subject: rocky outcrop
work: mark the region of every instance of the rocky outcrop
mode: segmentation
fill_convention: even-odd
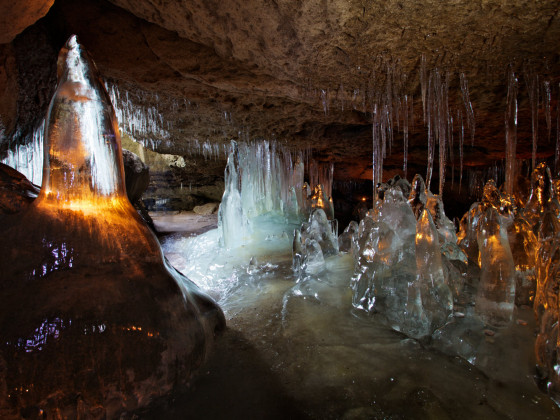
[[[22,174],[8,166],[0,163],[0,215],[5,214],[12,214],[17,213],[27,208],[37,196],[40,189],[28,181]]]
[[[217,213],[219,207],[219,203],[208,203],[203,205],[194,207],[193,212],[200,215],[209,215]]]
[[[141,161],[139,157],[133,153],[123,148],[123,160],[125,175],[125,184],[128,198],[132,204],[136,203],[142,196],[149,184],[149,167]]]

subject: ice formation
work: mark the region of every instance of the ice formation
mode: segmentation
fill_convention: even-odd
[[[322,207],[316,207],[311,213],[308,221],[303,223],[300,228],[294,232],[293,251],[293,267],[294,271],[300,280],[306,275],[319,273],[325,269],[325,258],[338,254],[339,250],[338,235],[338,224],[336,219],[330,221]]]
[[[438,237],[438,233],[429,211],[424,209],[416,225],[415,251],[416,263],[416,280],[409,284],[405,326],[405,332],[414,337],[422,337],[430,335],[438,328],[445,324],[453,309],[453,301],[452,294],[443,270],[441,250]]]
[[[45,130],[45,160],[42,189],[37,199],[22,213],[2,216],[0,254],[0,336],[0,418],[19,418],[22,412],[31,417],[68,418],[112,418],[146,405],[153,399],[187,383],[193,372],[203,362],[216,330],[224,327],[224,318],[220,309],[191,282],[166,263],[156,239],[129,202],[125,193],[120,141],[114,112],[109,99],[97,75],[94,63],[73,35],[60,52],[58,86],[50,105]]]
[[[265,215],[274,215],[297,221],[301,216],[305,217],[308,204],[303,192],[303,164],[301,156],[296,156],[295,163],[290,152],[283,150],[278,150],[276,142],[265,141],[250,143],[239,143],[232,141],[225,172],[225,189],[219,211],[219,229],[223,244],[227,247],[232,248],[238,247],[248,242],[253,232],[253,225],[258,218]],[[321,193],[319,199],[321,204],[329,204],[328,198]]]
[[[506,325],[512,320],[515,297],[515,271],[512,253],[509,244],[506,228],[495,208],[489,207],[482,216],[477,234],[477,239],[480,256],[481,273],[476,298],[476,313],[486,324],[499,327]]]
[[[439,234],[433,221],[432,216],[422,199],[425,194],[422,178],[417,175],[411,192],[410,203],[403,195],[401,189],[395,186],[390,187],[385,191],[383,199],[360,223],[359,228],[353,239],[353,253],[355,261],[355,268],[351,283],[353,291],[353,303],[355,307],[371,312],[381,314],[388,324],[394,328],[414,337],[419,338],[431,335],[435,329],[444,325],[453,307],[452,293],[443,269]],[[417,205],[418,219],[417,221],[412,205]]]

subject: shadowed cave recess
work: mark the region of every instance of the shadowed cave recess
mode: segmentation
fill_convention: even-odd
[[[0,6],[0,130],[2,250],[0,388],[0,413],[10,418],[228,418],[557,418],[560,414],[559,334],[560,206],[560,83],[558,6],[556,2],[270,1],[28,1]]]

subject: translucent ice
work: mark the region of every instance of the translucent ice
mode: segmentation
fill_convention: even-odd
[[[311,214],[308,221],[303,223],[300,230],[295,232],[292,251],[294,271],[298,274],[299,278],[306,274],[317,274],[325,268],[325,257],[337,255],[339,251],[337,229],[337,220],[329,220],[322,208],[315,208]]]
[[[250,225],[244,210],[241,198],[241,184],[239,164],[239,153],[237,143],[232,140],[232,149],[228,157],[225,173],[225,188],[221,204],[219,208],[218,224],[223,244],[227,247],[234,247],[242,245],[250,234]]]
[[[552,177],[548,168],[545,163],[539,163],[532,174],[531,183],[531,191],[528,199],[523,211],[523,215],[532,227],[534,232],[538,232],[545,212],[549,211],[556,215],[556,217],[560,216],[560,205],[557,200],[554,193],[553,186]]]
[[[351,221],[342,234],[338,237],[339,251],[342,252],[350,252],[352,248],[352,239],[356,232],[358,231],[359,227],[358,223],[355,221]]]
[[[425,209],[422,213],[416,225],[416,268],[417,272],[415,281],[409,284],[408,291],[408,299],[406,309],[406,322],[405,333],[417,338],[430,335],[438,328],[445,324],[453,309],[453,301],[452,294],[445,277],[442,264],[440,247],[437,230],[429,212]]]
[[[550,211],[546,211],[539,232],[539,239],[540,245],[538,250],[536,267],[537,277],[537,285],[534,308],[539,326],[539,332],[535,344],[535,351],[538,369],[541,377],[547,384],[547,390],[556,400],[560,401],[560,375],[558,368],[560,361],[558,349],[560,342],[558,326],[560,321],[559,315],[560,263],[560,237],[558,233],[558,221],[555,215]]]
[[[430,213],[440,236],[440,241],[442,244],[446,242],[457,243],[457,237],[455,231],[455,227],[452,221],[445,215],[443,203],[440,197],[435,195],[428,191],[427,194],[427,201],[426,206]]]
[[[480,281],[477,292],[475,309],[477,314],[486,324],[498,327],[503,327],[511,321],[513,314],[515,295],[515,269],[506,229],[496,209],[490,207],[485,212],[480,222],[480,228],[478,232],[477,239],[480,254],[481,268]]]

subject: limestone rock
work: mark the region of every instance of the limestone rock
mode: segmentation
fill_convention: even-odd
[[[133,153],[125,149],[122,150],[125,175],[125,180],[127,195],[132,204],[136,203],[142,196],[142,195],[147,188],[149,183],[149,167],[141,161],[139,157]]]
[[[209,215],[217,213],[219,207],[219,203],[208,203],[203,205],[197,206],[194,207],[193,212],[200,215]]]
[[[4,164],[0,163],[0,214],[11,214],[19,212],[27,208],[37,196],[39,189],[25,178],[21,173]]]

